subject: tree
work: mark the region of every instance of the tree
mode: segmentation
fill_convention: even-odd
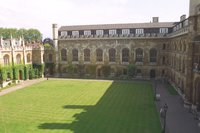
[[[42,39],[42,35],[39,30],[35,29],[28,29],[28,30],[23,28],[19,29],[13,28],[0,28],[0,35],[7,39],[11,37],[12,36],[13,38],[17,38],[24,37],[25,41],[41,41]]]
[[[52,47],[53,45],[53,40],[49,38],[45,38],[43,41],[43,44],[46,44],[47,43],[51,45]]]

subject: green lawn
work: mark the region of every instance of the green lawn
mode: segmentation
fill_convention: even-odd
[[[161,133],[161,128],[159,118],[153,99],[153,94],[151,84],[147,82],[121,82],[117,81],[113,82],[109,81],[100,81],[78,80],[48,80],[26,88],[0,97],[0,133]]]

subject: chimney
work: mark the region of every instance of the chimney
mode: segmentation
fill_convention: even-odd
[[[185,14],[180,17],[180,21],[182,21],[186,19],[186,15]]]
[[[158,23],[159,21],[159,17],[153,17],[153,23]]]

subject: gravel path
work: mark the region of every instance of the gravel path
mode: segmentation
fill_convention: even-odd
[[[39,78],[41,79],[36,79],[32,80],[22,81],[18,84],[12,87],[2,90],[0,90],[0,96],[5,95],[14,91],[25,88],[25,87],[30,86],[32,85],[40,82],[46,80],[45,78]]]

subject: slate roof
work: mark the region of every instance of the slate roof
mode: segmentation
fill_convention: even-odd
[[[95,30],[112,29],[123,29],[140,28],[169,28],[174,26],[175,22],[160,22],[158,23],[133,23],[117,24],[107,24],[91,25],[77,25],[65,26],[61,26],[59,29],[59,31],[70,31],[87,30]]]

